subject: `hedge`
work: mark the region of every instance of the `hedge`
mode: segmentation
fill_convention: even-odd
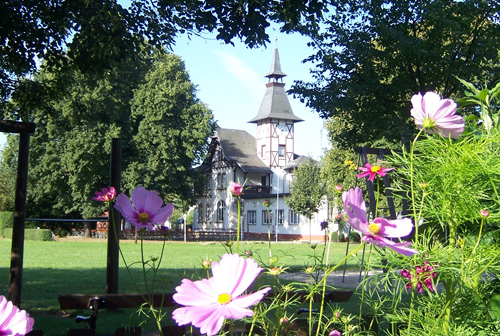
[[[2,211],[4,212],[0,212],[0,237],[3,237],[4,235],[4,229],[7,228],[11,228],[13,227],[14,217],[14,213],[12,212]]]
[[[25,240],[49,241],[52,239],[51,230],[47,229],[25,229]],[[4,230],[5,238],[11,239],[12,237],[12,228],[7,228]]]

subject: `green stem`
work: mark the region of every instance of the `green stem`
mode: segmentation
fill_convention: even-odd
[[[240,202],[240,198],[238,195],[237,200],[237,238],[236,252],[238,255],[239,251],[240,233],[240,219],[241,215]]]
[[[414,148],[417,140],[422,133],[424,129],[422,128],[418,133],[414,139],[411,144],[410,151],[410,187],[412,206],[414,220],[415,230],[415,242],[418,242],[418,228],[419,220],[417,216],[417,213],[415,203],[414,181],[413,176],[414,178]]]
[[[451,317],[451,303],[454,297],[453,288],[453,280],[445,280],[447,281],[443,281],[444,289],[445,287],[446,299],[446,303],[444,311],[443,328],[443,333],[446,335],[450,334],[449,333]]]
[[[340,266],[349,258],[360,250],[366,243],[364,241],[361,245],[349,253],[333,267],[327,271],[325,273],[322,279],[318,282],[315,285],[302,303],[297,309],[291,316],[289,319],[291,322],[295,317],[295,316],[300,309],[304,304],[306,302],[307,302],[312,299],[313,296],[319,286],[323,286],[326,282],[328,276],[332,273]]]
[[[416,288],[412,288],[411,299],[410,304],[410,308],[408,318],[408,325],[407,329],[408,333],[408,336],[411,336],[411,332],[412,316],[414,305],[415,292]]]
[[[272,257],[271,241],[270,224],[270,214],[269,207],[267,207],[267,221],[268,237],[269,255],[270,260]]]

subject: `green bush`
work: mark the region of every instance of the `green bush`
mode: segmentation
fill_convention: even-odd
[[[0,212],[0,237],[3,237],[4,235],[4,229],[7,228],[12,228],[13,226],[13,212],[3,211],[5,212]]]
[[[351,232],[349,236],[349,238],[350,242],[354,242],[358,243],[361,242],[361,237],[359,233],[355,232]]]
[[[50,241],[52,240],[51,230],[45,229],[26,229],[25,232],[25,240]],[[4,232],[5,236],[5,238],[7,238],[11,239],[12,237],[12,233],[13,229],[11,228],[6,228]]]

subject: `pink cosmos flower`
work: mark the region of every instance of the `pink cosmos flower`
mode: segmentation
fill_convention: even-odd
[[[33,327],[34,323],[34,319],[30,317],[26,311],[22,310],[15,306],[12,302],[7,300],[4,296],[0,296],[0,335],[12,335],[16,336],[25,335],[31,331]]]
[[[420,129],[424,129],[431,134],[439,134],[446,137],[458,138],[464,130],[465,123],[463,117],[455,114],[458,105],[451,99],[441,99],[440,95],[434,92],[427,92],[423,97],[420,93],[412,97],[411,100],[412,105],[411,114],[414,119],[416,124]]]
[[[382,167],[379,162],[377,165],[373,165],[373,167],[370,163],[366,163],[364,167],[358,167],[359,170],[363,171],[363,173],[357,175],[358,178],[362,178],[368,176],[368,180],[370,181],[374,181],[375,177],[378,175],[381,177],[385,176],[388,172],[393,170],[395,168],[388,168]]]
[[[330,332],[329,336],[342,336],[341,332],[337,330],[334,330]]]
[[[260,301],[271,288],[267,287],[252,294],[242,295],[252,283],[262,270],[253,259],[240,257],[236,254],[224,254],[221,259],[220,263],[212,262],[212,278],[200,280],[194,282],[188,279],[183,279],[181,285],[176,288],[176,292],[173,296],[174,301],[187,307],[178,308],[171,315],[178,325],[192,324],[200,329],[201,333],[210,336],[217,334],[220,330],[225,319],[241,319],[248,316],[252,316],[253,312],[248,307]]]
[[[432,267],[429,262],[425,261],[423,265],[416,266],[414,270],[412,271],[405,269],[401,270],[400,275],[408,279],[409,280],[406,285],[406,289],[412,289],[413,284],[412,277],[416,282],[416,289],[418,293],[423,292],[423,286],[426,286],[430,292],[434,292],[434,287],[433,278],[437,277],[437,272],[435,270],[439,263],[435,263]]]
[[[116,197],[115,208],[121,213],[125,220],[126,220],[139,229],[145,228],[151,231],[154,231],[153,224],[162,224],[169,218],[173,211],[174,205],[171,203],[162,208],[163,202],[156,191],[149,191],[142,187],[137,187],[132,193],[132,205],[129,199],[125,194],[121,194]]]
[[[96,196],[92,197],[92,200],[96,201],[105,202],[109,202],[113,200],[116,196],[116,191],[114,187],[110,187],[109,191],[106,187],[101,190],[102,191],[97,191],[95,192]]]
[[[243,186],[240,184],[236,182],[231,182],[230,187],[229,185],[228,189],[233,195],[234,196],[239,196],[242,194],[243,190]]]
[[[411,219],[388,220],[384,218],[378,217],[371,222],[367,221],[366,206],[362,196],[362,190],[357,187],[343,193],[344,208],[349,218],[348,221],[351,226],[357,230],[361,231],[364,235],[362,240],[376,245],[380,247],[388,247],[399,253],[408,256],[418,253],[416,250],[409,248],[412,242],[396,243],[384,237],[395,238],[404,237],[410,234],[413,228]]]

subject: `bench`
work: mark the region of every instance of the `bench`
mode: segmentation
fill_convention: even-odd
[[[61,310],[70,309],[88,309],[92,312],[90,316],[76,316],[76,322],[87,322],[88,329],[72,329],[68,331],[67,336],[94,336],[96,329],[98,309],[137,308],[148,302],[142,294],[100,294],[96,295],[86,294],[68,294],[66,295],[59,295],[58,298]],[[173,293],[155,293],[151,295],[153,304],[156,307],[171,307],[177,304],[172,299]],[[118,328],[115,332],[115,336],[141,336],[141,331],[140,327],[132,328]],[[164,335],[180,336],[185,334],[185,327],[173,326],[166,326],[162,328]]]
[[[74,294],[60,295],[58,298],[61,310],[72,309],[90,309],[91,315],[87,317],[77,316],[76,322],[86,322],[89,329],[71,329],[66,336],[94,336],[96,330],[97,316],[99,309],[138,308],[147,302],[143,294],[100,294],[96,295],[84,294]],[[353,290],[330,290],[325,293],[325,302],[347,302],[353,294]],[[176,305],[173,299],[173,293],[155,293],[151,295],[153,304],[156,307],[172,307]],[[166,326],[162,328],[164,335],[180,336],[185,334],[186,330],[185,326]],[[120,328],[116,330],[115,336],[140,336],[141,332],[140,327],[130,329]],[[308,292],[304,291],[298,291],[294,293],[299,297],[303,299],[307,298]],[[321,294],[318,293],[314,295],[315,302],[320,300]],[[274,294],[270,293],[265,296],[270,300]]]

